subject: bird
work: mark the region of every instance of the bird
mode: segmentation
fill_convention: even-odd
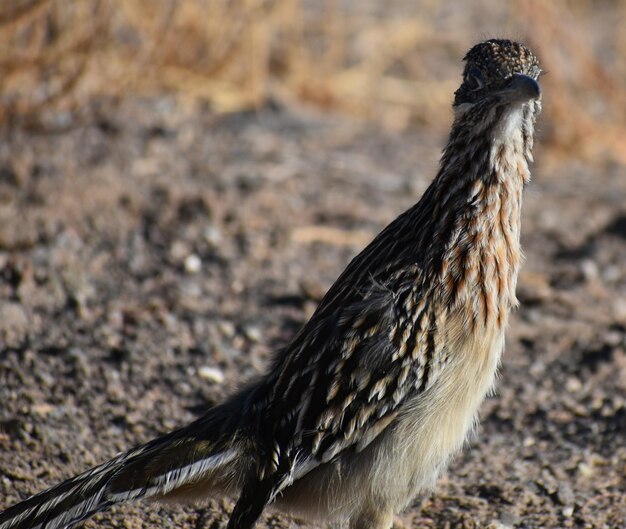
[[[430,489],[475,428],[480,404],[495,386],[510,312],[518,305],[515,289],[522,256],[520,242],[522,192],[529,182],[536,120],[541,110],[540,66],[537,57],[524,44],[501,38],[478,42],[465,55],[461,85],[454,94],[452,127],[436,175],[417,203],[391,222],[348,265],[289,344],[276,353],[267,371],[189,424],[121,454],[104,463],[20,502],[0,514],[0,529],[66,529],[112,505],[142,499],[172,502],[193,502],[212,497],[229,496],[237,498],[226,529],[252,529],[267,506],[301,519],[345,525],[351,529],[390,529],[394,518],[418,495]]]

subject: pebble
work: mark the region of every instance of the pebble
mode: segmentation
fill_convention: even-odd
[[[262,334],[261,330],[258,326],[254,325],[248,325],[243,328],[244,334],[248,340],[255,343],[259,343],[262,339]]]
[[[232,338],[235,334],[236,329],[232,322],[225,320],[221,320],[217,325],[219,330],[222,335],[228,338]]]
[[[508,528],[512,528],[516,526],[521,522],[520,518],[511,512],[507,511],[503,511],[500,516],[500,522],[503,526]]]
[[[594,473],[593,468],[589,465],[585,463],[580,463],[578,466],[578,470],[582,476],[588,478],[592,477]]]
[[[225,378],[223,373],[220,369],[213,367],[207,366],[203,366],[198,369],[198,375],[202,378],[219,384],[223,383]]]
[[[573,491],[570,485],[566,482],[560,482],[558,487],[557,494],[557,498],[560,503],[565,506],[564,510],[566,509],[575,503],[575,496]]]
[[[169,252],[171,258],[177,262],[181,262],[185,257],[189,255],[189,249],[187,244],[183,241],[177,240],[172,245]]]
[[[205,240],[210,246],[214,248],[219,246],[222,241],[222,235],[220,230],[215,226],[208,226],[204,231],[203,235]]]
[[[29,331],[29,321],[26,313],[19,303],[11,302],[0,302],[0,349],[9,348],[18,348],[26,341]]]
[[[572,376],[567,379],[565,386],[567,391],[571,393],[574,393],[579,391],[582,390],[583,386],[582,382],[576,377]]]
[[[195,254],[190,254],[192,255],[187,256],[184,262],[184,267],[186,272],[191,274],[195,274],[201,271],[202,263],[201,259]]]
[[[586,259],[581,262],[581,270],[584,276],[587,281],[593,281],[599,278],[599,272],[597,264],[593,260],[589,259]]]

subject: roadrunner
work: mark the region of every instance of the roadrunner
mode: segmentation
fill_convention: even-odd
[[[288,347],[278,353],[267,373],[189,425],[133,449],[14,506],[0,514],[0,529],[66,528],[112,505],[133,500],[190,501],[227,494],[238,498],[227,529],[251,529],[267,505],[306,519],[347,523],[351,529],[389,529],[394,516],[420,492],[432,486],[476,422],[478,408],[493,385],[501,355],[509,310],[516,305],[515,287],[520,263],[520,209],[523,188],[528,181],[535,121],[540,109],[539,64],[528,48],[511,41],[494,39],[478,44],[466,54],[462,84],[455,94],[453,126],[436,177],[417,204],[394,220],[347,267]]]

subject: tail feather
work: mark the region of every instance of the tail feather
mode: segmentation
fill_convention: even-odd
[[[126,454],[115,458],[108,462],[35,495],[12,507],[0,514],[0,529],[50,529],[70,526],[98,511],[115,503],[105,497],[107,485],[124,463]]]
[[[0,514],[0,529],[47,529],[68,528],[86,518],[115,504],[146,498],[158,499],[174,493],[179,489],[199,482],[210,483],[212,478],[235,481],[243,447],[235,439],[237,431],[232,416],[228,417],[217,407],[202,418],[186,427],[137,447],[81,474],[33,496],[9,508]]]

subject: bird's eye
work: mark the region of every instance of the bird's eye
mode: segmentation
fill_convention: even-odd
[[[482,73],[477,68],[473,67],[468,70],[465,79],[465,83],[469,90],[473,91],[477,91],[484,87],[484,79]]]

